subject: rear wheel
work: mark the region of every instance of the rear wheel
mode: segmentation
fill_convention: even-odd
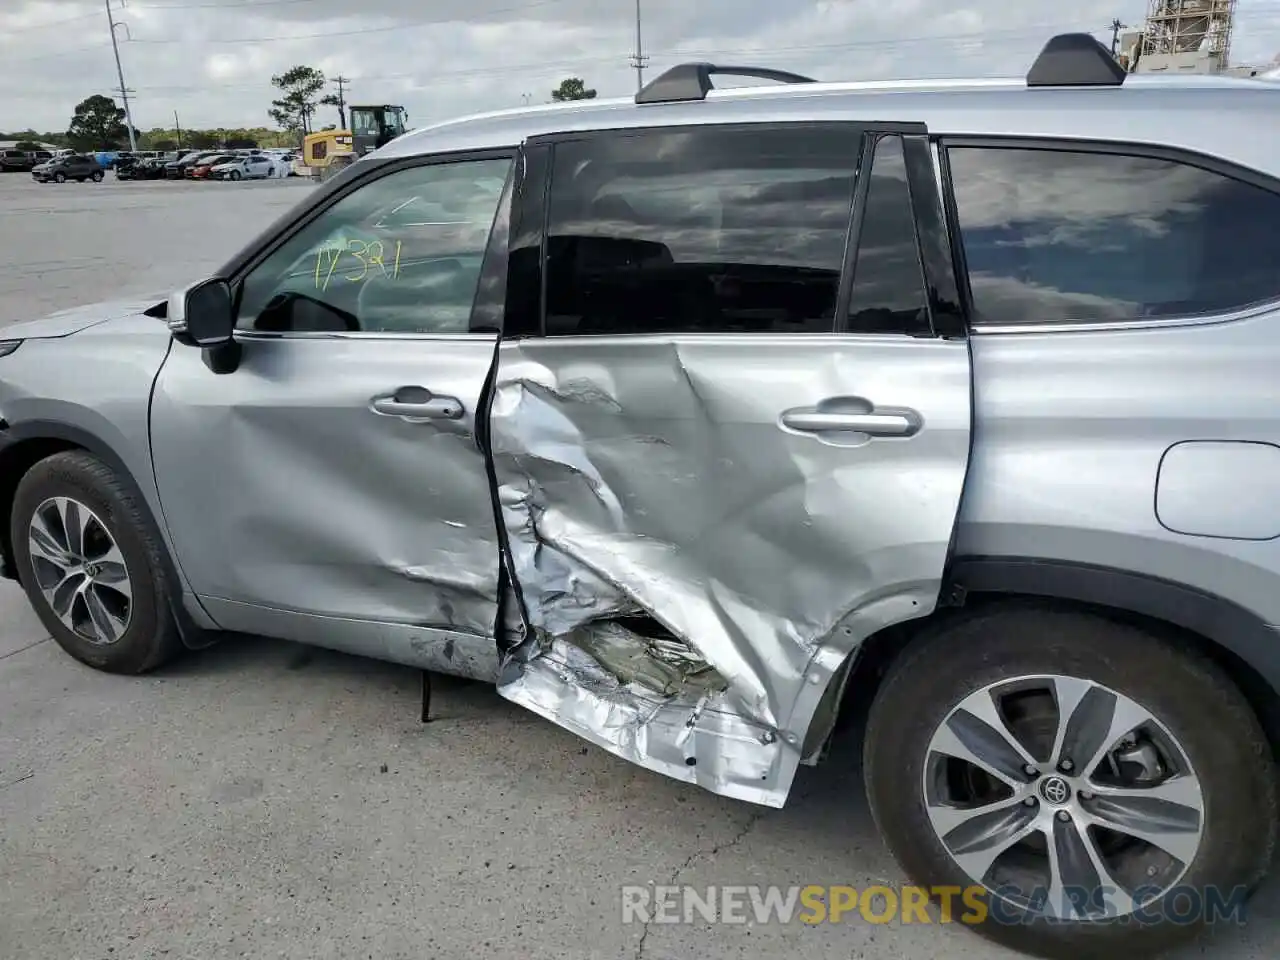
[[[9,525],[18,575],[32,605],[53,638],[76,659],[106,672],[135,674],[154,668],[182,648],[177,625],[169,605],[169,583],[160,545],[134,493],[106,464],[84,451],[70,451],[54,455],[36,464],[19,482]]]
[[[1128,626],[1074,611],[1013,607],[977,613],[946,626],[906,654],[875,698],[867,730],[865,771],[873,815],[912,880],[925,886],[965,888],[983,908],[970,918],[983,933],[1015,948],[1048,957],[1151,955],[1195,934],[1216,904],[1239,903],[1268,870],[1276,840],[1277,785],[1270,747],[1244,697],[1213,663]]]

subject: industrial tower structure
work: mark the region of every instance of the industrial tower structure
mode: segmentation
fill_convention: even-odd
[[[1147,13],[1141,34],[1136,37],[1125,37],[1131,45],[1125,52],[1129,70],[1145,73],[1220,73],[1228,68],[1232,30],[1237,0],[1149,0]]]

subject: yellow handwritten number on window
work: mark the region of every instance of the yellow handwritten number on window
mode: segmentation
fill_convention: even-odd
[[[346,281],[358,283],[367,280],[371,270],[379,270],[384,279],[399,279],[402,241],[396,241],[393,263],[389,269],[385,261],[386,251],[381,240],[366,241],[355,239],[349,239],[339,244],[323,247],[317,251],[314,275],[316,290],[326,291],[343,257],[347,255],[356,261],[356,265],[351,268],[357,272],[343,274]]]

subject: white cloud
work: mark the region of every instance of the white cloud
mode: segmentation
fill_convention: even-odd
[[[350,95],[356,102],[402,101],[416,126],[464,113],[541,101],[565,76],[578,75],[605,97],[635,89],[635,73],[627,63],[635,41],[634,0],[264,0],[114,0],[127,82],[134,90],[134,120],[142,129],[170,124],[176,109],[187,128],[266,124],[271,75],[303,62],[352,79]],[[643,0],[645,49],[653,72],[685,58],[758,63],[830,79],[1021,74],[1049,34],[1086,28],[1109,40],[1109,20],[1118,14],[1127,24],[1141,23],[1144,0],[1084,0],[1068,9],[1050,0],[969,0],[960,6],[940,0]],[[0,129],[64,130],[76,102],[93,93],[110,93],[117,83],[102,0],[1,0],[0,53],[8,81],[0,107]],[[1237,61],[1267,61],[1280,49],[1280,0],[1240,0],[1234,52]]]

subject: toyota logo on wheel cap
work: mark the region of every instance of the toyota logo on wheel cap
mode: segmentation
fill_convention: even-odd
[[[1065,804],[1071,797],[1071,788],[1063,778],[1054,776],[1045,779],[1040,785],[1039,792],[1045,801],[1055,806]]]

